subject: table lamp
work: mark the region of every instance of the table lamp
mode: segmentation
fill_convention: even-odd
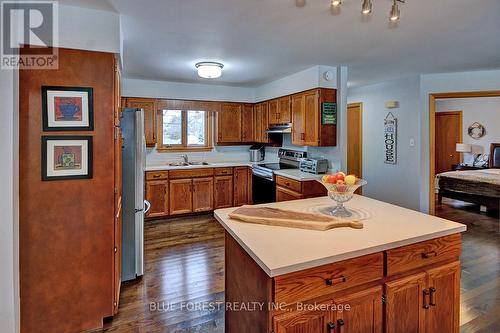
[[[456,152],[463,153],[471,153],[472,151],[472,145],[470,144],[457,143],[456,146]],[[462,164],[463,166],[463,163]]]

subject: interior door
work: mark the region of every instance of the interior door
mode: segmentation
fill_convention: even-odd
[[[403,332],[410,333],[424,333],[426,326],[426,310],[423,306],[426,283],[426,273],[420,273],[386,283],[386,287],[387,303],[385,308],[386,326],[386,333],[399,333]]]
[[[452,170],[452,165],[461,163],[461,157],[460,153],[456,152],[456,143],[462,143],[462,111],[452,111],[448,112],[435,112],[435,173],[437,174]]]
[[[200,212],[213,210],[213,195],[214,191],[213,190],[214,182],[213,177],[207,177],[203,178],[193,178],[193,212]]]
[[[357,177],[362,178],[362,103],[354,103],[348,105],[347,112],[347,173],[356,175]],[[361,187],[355,192],[358,194],[362,194],[362,189]]]
[[[460,298],[460,262],[456,262],[433,269],[428,271],[429,281],[429,303],[428,322],[427,332],[458,332],[460,305],[459,296]]]

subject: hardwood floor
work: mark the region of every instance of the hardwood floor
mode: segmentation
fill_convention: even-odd
[[[483,332],[500,332],[500,241],[498,212],[488,213],[480,213],[478,206],[444,198],[442,206],[436,203],[436,215],[447,219],[466,224],[468,229],[463,235],[463,246],[461,260],[462,264],[461,287],[461,296],[460,329],[462,333]]]
[[[105,328],[97,332],[149,333],[158,332],[164,333],[183,332],[224,333],[224,314],[222,306],[224,301],[224,231],[210,215],[199,216],[162,221],[147,222],[145,230],[145,274],[143,278],[133,282],[123,283],[119,311],[116,317],[105,324]],[[445,198],[442,205],[436,204],[436,215],[445,218],[466,224],[469,230],[463,235],[462,271],[461,286],[461,332],[500,332],[500,241],[498,212],[491,216],[480,212],[476,206]],[[202,305],[215,308],[200,308]],[[187,308],[198,305],[197,309]]]

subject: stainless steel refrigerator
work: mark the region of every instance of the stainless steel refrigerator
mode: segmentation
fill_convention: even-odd
[[[123,179],[122,205],[123,213],[122,260],[122,281],[128,281],[144,274],[144,215],[149,208],[149,203],[144,200],[144,172],[146,160],[146,147],[144,133],[144,117],[142,109],[136,109],[128,108],[124,110],[121,125],[122,133],[124,141],[122,165]]]

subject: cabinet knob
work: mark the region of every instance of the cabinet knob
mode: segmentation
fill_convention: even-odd
[[[341,333],[342,327],[343,326],[346,324],[344,323],[343,319],[338,319],[337,322],[338,328],[338,332]]]

